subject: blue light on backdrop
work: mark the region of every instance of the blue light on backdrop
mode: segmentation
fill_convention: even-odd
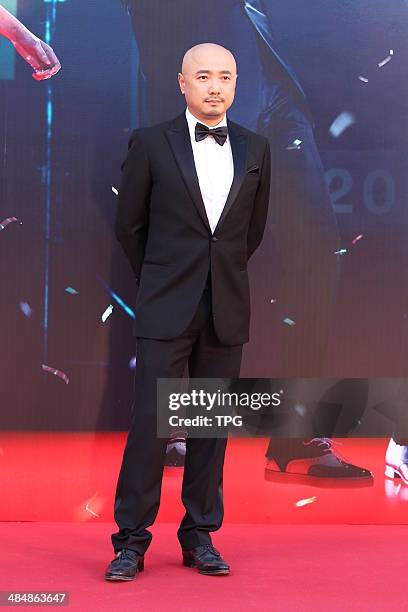
[[[0,36],[0,80],[13,80],[15,72],[15,55],[14,48],[10,42],[6,39]],[[17,0],[2,0],[2,4],[8,11],[14,15],[17,15]]]

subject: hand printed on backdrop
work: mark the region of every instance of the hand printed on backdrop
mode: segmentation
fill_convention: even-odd
[[[32,77],[38,81],[48,79],[54,75],[61,69],[61,65],[56,55],[51,47],[25,27],[22,23],[0,4],[0,34],[9,40],[13,45],[18,53],[34,70]]]

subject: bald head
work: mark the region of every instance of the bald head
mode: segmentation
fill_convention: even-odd
[[[220,45],[213,43],[201,43],[187,50],[183,58],[181,72],[185,75],[195,71],[204,65],[210,63],[219,66],[224,65],[225,70],[229,70],[232,74],[236,75],[236,64],[235,59],[231,51]]]
[[[181,92],[186,98],[186,102],[189,109],[200,121],[204,121],[209,125],[215,125],[221,121],[234,99],[237,75],[237,71],[235,59],[231,51],[220,45],[213,43],[201,43],[189,49],[183,57],[181,71],[178,76]]]

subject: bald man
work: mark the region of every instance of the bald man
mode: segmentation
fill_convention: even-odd
[[[152,537],[147,528],[154,522],[159,506],[167,439],[157,437],[156,378],[181,378],[188,364],[190,378],[239,378],[243,344],[249,341],[250,301],[247,262],[261,242],[266,224],[270,189],[270,147],[267,139],[228,119],[226,114],[234,99],[237,77],[236,62],[231,52],[218,44],[203,43],[186,51],[178,78],[180,91],[185,97],[187,108],[175,118],[160,124],[135,130],[131,135],[127,157],[122,167],[115,232],[132,267],[138,286],[134,332],[137,338],[137,366],[135,376],[135,406],[117,485],[114,514],[119,531],[111,535],[115,556],[104,575],[107,580],[131,580],[144,568],[144,556]],[[207,575],[229,574],[229,566],[212,544],[211,533],[221,527],[223,516],[222,483],[226,438],[191,438],[187,440],[182,496],[185,512],[178,531],[183,564]]]

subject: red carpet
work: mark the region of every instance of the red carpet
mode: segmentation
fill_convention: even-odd
[[[207,577],[181,565],[176,532],[183,510],[179,500],[182,469],[168,468],[165,473],[162,502],[157,523],[153,528],[154,539],[146,557],[145,570],[135,581],[127,583],[107,583],[103,578],[105,567],[113,557],[110,535],[117,528],[112,519],[114,493],[126,436],[122,433],[91,434],[77,433],[8,433],[0,435],[0,463],[2,486],[0,502],[0,523],[2,549],[0,572],[0,590],[70,591],[70,609],[80,610],[207,611],[229,610],[318,611],[367,611],[407,609],[404,581],[407,555],[408,527],[397,523],[407,523],[408,488],[383,476],[384,456],[387,440],[342,440],[337,449],[348,459],[372,470],[375,475],[374,487],[335,489],[271,482],[264,478],[266,440],[230,440],[225,465],[225,520],[223,528],[214,535],[214,543],[231,564],[232,574],[227,577]],[[299,507],[295,502],[307,498],[312,502]]]
[[[0,436],[0,465],[2,488],[0,499],[0,521],[28,520],[33,521],[113,521],[113,501],[126,435],[122,433],[87,433],[27,432],[23,433],[3,432]],[[408,487],[384,477],[384,455],[388,440],[382,439],[353,439],[339,440],[338,451],[346,458],[373,471],[375,476],[374,487],[360,488],[331,489],[302,485],[268,482],[264,477],[266,439],[231,439],[228,444],[224,475],[225,521],[232,523],[356,523],[400,524],[408,522]],[[183,514],[180,498],[182,468],[168,468],[165,474],[159,521],[178,522]],[[312,503],[298,507],[295,503],[303,499],[312,499]]]
[[[404,578],[407,564],[408,527],[404,526],[254,525],[225,525],[214,537],[214,541],[231,565],[232,575],[221,577],[203,576],[181,565],[175,524],[160,524],[153,527],[154,538],[145,560],[145,571],[131,583],[109,583],[102,580],[105,567],[113,556],[109,538],[115,524],[100,523],[0,523],[0,536],[2,544],[0,590],[69,591],[69,609],[93,611],[177,611],[260,610],[312,612],[402,610],[408,609]]]

